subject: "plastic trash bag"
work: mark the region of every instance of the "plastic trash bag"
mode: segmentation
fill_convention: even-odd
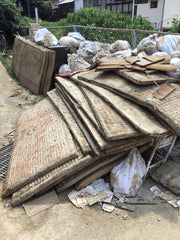
[[[138,43],[137,48],[138,52],[140,52],[144,51],[149,55],[150,55],[158,51],[158,50],[157,46],[158,42],[157,34],[153,34],[141,40],[139,44]]]
[[[141,186],[143,182],[142,178],[146,173],[146,167],[144,159],[142,157],[136,147],[130,151],[130,152],[127,158],[122,162],[118,165],[113,168],[111,172],[111,184],[114,190],[115,194],[127,197],[132,197],[136,195],[136,193]]]
[[[69,68],[71,67],[66,64],[62,64],[64,65],[61,65],[58,72],[60,73],[58,74],[64,74],[72,72],[71,68]]]
[[[170,63],[176,65],[178,65],[177,71],[175,72],[167,72],[167,75],[174,78],[179,79],[180,79],[180,58],[171,58]]]
[[[69,65],[73,72],[76,71],[86,69],[88,69],[91,65],[87,62],[81,57],[78,57],[77,54],[72,54],[70,58],[69,59],[68,65]]]
[[[85,38],[78,32],[69,32],[67,35],[67,37],[72,37],[76,39],[77,40],[81,41],[85,41]]]
[[[38,29],[35,33],[34,38],[35,42],[40,42],[44,43],[44,36],[48,33],[52,34],[53,41],[53,45],[57,45],[58,43],[58,41],[56,37],[51,33],[50,32],[48,29],[44,28],[42,28]]]
[[[114,53],[113,55],[112,53],[112,57],[118,58],[122,58],[122,59],[132,56],[132,52],[131,49],[126,50],[120,51]]]
[[[59,44],[67,47],[69,51],[71,49],[75,49],[79,47],[80,42],[74,38],[73,37],[69,37],[65,36],[63,37],[59,40]]]
[[[110,52],[113,53],[120,51],[122,51],[126,50],[131,49],[131,47],[129,43],[127,41],[123,40],[117,40],[116,42],[112,43],[110,48]]]
[[[138,52],[137,58],[141,59],[142,58],[146,57],[147,55],[144,51],[139,53]]]
[[[50,33],[46,33],[44,36],[44,46],[52,46],[53,44],[53,35]]]
[[[164,52],[156,52],[152,55],[157,56],[165,56],[169,54],[165,52]]]
[[[165,52],[169,54],[174,51],[179,51],[180,49],[180,36],[172,35],[168,35],[160,37],[159,36],[158,43],[158,48],[160,51]]]
[[[98,42],[84,41],[82,42],[81,42],[79,46],[79,50],[77,51],[78,57],[81,57],[82,58],[89,63],[92,63],[93,62],[93,58],[98,52],[99,51],[101,50],[101,43]]]

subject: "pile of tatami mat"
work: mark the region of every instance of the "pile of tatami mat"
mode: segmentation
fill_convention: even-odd
[[[12,195],[12,205],[17,205],[27,200],[33,196],[42,193],[55,186],[57,191],[61,192],[75,184],[76,189],[78,190],[86,186],[93,181],[111,171],[113,167],[125,159],[130,149],[137,147],[141,153],[146,150],[152,143],[155,138],[160,138],[168,134],[180,134],[180,104],[178,103],[180,98],[180,88],[178,84],[172,84],[176,88],[172,93],[162,100],[155,98],[153,94],[159,86],[155,85],[139,86],[124,77],[112,72],[97,72],[93,71],[81,73],[68,78],[56,77],[56,88],[48,93],[48,98],[41,101],[32,108],[24,113],[19,120],[11,158],[5,183],[2,196],[5,197]]]

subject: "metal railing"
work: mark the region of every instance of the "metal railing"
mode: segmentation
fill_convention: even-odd
[[[56,36],[58,40],[63,36],[65,36],[70,32],[79,32],[86,40],[102,42],[103,43],[112,43],[116,41],[117,40],[126,40],[130,43],[132,48],[136,48],[137,44],[144,38],[152,34],[157,33],[159,37],[160,36],[169,34],[174,35],[180,35],[177,33],[171,33],[155,31],[140,30],[134,29],[126,29],[108,28],[96,27],[86,26],[76,25],[73,25],[69,26],[64,26],[48,27],[46,28]]]

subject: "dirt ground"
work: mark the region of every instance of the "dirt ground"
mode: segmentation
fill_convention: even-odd
[[[87,206],[82,209],[78,209],[70,203],[67,196],[70,190],[62,194],[59,194],[60,203],[38,214],[28,218],[22,206],[14,208],[10,207],[8,203],[9,199],[0,200],[0,240],[56,240],[63,239],[67,240],[71,239],[85,240],[83,239],[100,240],[112,239],[117,240],[146,240],[180,240],[180,215],[176,209],[167,204],[158,201],[158,205],[144,206],[138,206],[135,212],[130,212],[116,208],[113,213],[107,213],[102,211],[101,206],[97,204],[90,207]],[[19,115],[40,98],[31,94],[13,81],[8,74],[0,62],[0,147],[12,140],[15,132],[17,120]],[[147,188],[155,184],[163,190],[166,190],[150,179],[146,180],[143,186]],[[0,182],[0,193],[2,190],[3,182]]]

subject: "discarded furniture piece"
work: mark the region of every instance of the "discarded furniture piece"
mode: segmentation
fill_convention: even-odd
[[[18,79],[22,85],[36,95],[40,95],[45,94],[50,90],[52,77],[53,75],[55,63],[55,52],[51,50],[36,44],[30,41],[18,36],[16,36],[13,48],[13,54],[12,67],[15,74]]]

